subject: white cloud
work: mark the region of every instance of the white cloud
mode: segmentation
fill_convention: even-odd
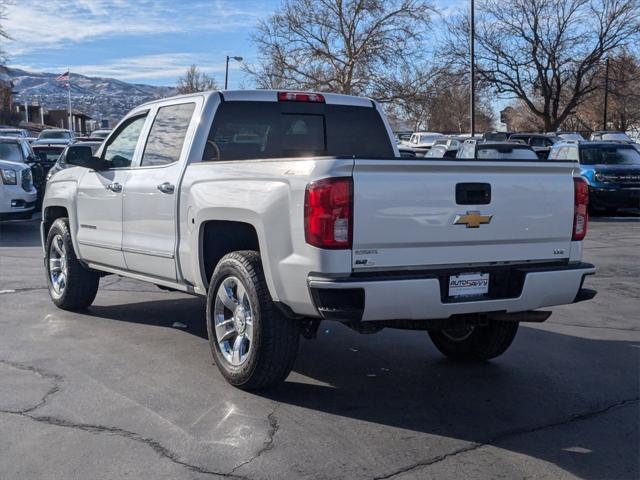
[[[121,58],[106,63],[89,65],[79,65],[72,68],[75,73],[92,76],[113,77],[123,80],[152,80],[168,78],[176,78],[183,75],[191,64],[198,64],[198,68],[205,73],[212,75],[223,72],[225,67],[223,63],[216,65],[202,64],[200,56],[188,53],[168,53]]]
[[[232,3],[228,0],[208,1],[198,1],[188,4],[167,0],[20,0],[9,6],[4,27],[13,40],[8,42],[7,48],[9,55],[16,56],[97,39],[106,39],[115,35],[138,36],[157,34],[171,34],[190,31],[228,31],[234,29],[251,27],[264,12],[253,2],[242,2],[240,8],[237,1]]]
[[[182,76],[190,65],[197,64],[201,71],[213,76],[220,82],[225,69],[224,59],[217,63],[205,63],[200,55],[189,53],[167,53],[161,54],[146,55],[118,58],[102,63],[79,65],[72,66],[72,73],[96,77],[107,77],[125,81],[146,82],[154,82],[158,80],[164,80],[169,84],[173,84],[178,77]],[[60,66],[41,64],[35,65],[13,64],[12,67],[29,71],[39,71],[56,72],[60,70]],[[240,65],[234,62],[229,65],[230,70],[240,70]]]

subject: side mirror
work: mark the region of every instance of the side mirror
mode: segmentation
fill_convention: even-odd
[[[75,156],[71,158],[68,156],[65,162],[69,165],[78,166],[98,171],[108,169],[108,165],[106,161],[94,156],[83,157]]]

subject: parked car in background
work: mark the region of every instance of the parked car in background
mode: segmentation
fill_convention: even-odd
[[[92,138],[98,138],[103,139],[107,138],[111,131],[110,129],[101,129],[91,132],[89,136]]]
[[[585,141],[585,139],[580,133],[576,132],[556,132],[556,134],[555,135],[564,141],[574,141],[578,142]]]
[[[443,159],[455,159],[458,152],[458,148],[449,148],[444,144],[439,144],[433,146],[424,156],[424,158]]]
[[[560,137],[554,135],[531,133],[518,133],[510,135],[509,141],[520,140],[531,147],[538,155],[543,160],[547,159],[552,146],[557,142],[561,141]]]
[[[633,141],[625,132],[609,131],[594,131],[590,137],[590,141],[620,142],[625,143],[633,143]]]
[[[640,209],[640,153],[633,145],[614,142],[590,142],[574,143],[556,143],[550,154],[549,159],[579,161],[582,175],[587,181],[589,185],[589,207],[593,213],[604,212],[613,213],[621,208],[629,208]]]
[[[407,142],[410,140],[411,136],[413,133],[412,131],[395,131],[394,134],[398,141],[398,142],[402,143]]]
[[[539,157],[533,149],[527,145],[517,142],[504,142],[486,141],[474,139],[469,139],[464,142],[462,146],[458,151],[456,159],[477,159],[510,160],[539,160]]]
[[[38,145],[32,145],[32,149],[39,158],[44,171],[45,177],[50,170],[54,165],[65,148],[65,145],[49,144],[42,144]]]
[[[77,142],[101,142],[105,139],[101,137],[86,136],[82,136],[80,137],[76,137],[74,141]]]
[[[482,135],[482,139],[486,141],[490,141],[495,142],[495,141],[502,142],[507,141],[512,134],[517,132],[501,131],[493,131],[491,132],[487,132]]]
[[[45,171],[43,167],[41,159],[36,154],[27,140],[21,137],[0,137],[0,160],[8,161],[25,164],[31,169],[32,173],[31,179],[33,184],[37,190],[39,195],[39,200],[43,198],[45,179]]]
[[[443,145],[449,150],[458,150],[464,141],[468,139],[464,137],[459,137],[451,135],[447,135],[439,138],[434,142],[434,146],[439,145]]]
[[[33,185],[32,170],[27,164],[17,161],[8,161],[0,159],[0,220],[29,219],[31,218],[36,206],[37,196],[37,191]],[[6,151],[6,147],[0,144],[0,151]]]
[[[416,154],[414,150],[410,147],[407,146],[403,144],[398,144],[397,147],[401,158],[416,158]]]
[[[39,135],[37,140],[32,144],[34,145],[51,144],[49,145],[58,144],[65,145],[71,143],[75,138],[75,134],[69,130],[59,129],[44,129]]]
[[[16,129],[10,128],[0,128],[0,137],[11,137],[28,138],[28,134],[27,130],[23,129],[15,128]]]
[[[96,152],[103,142],[87,142],[74,143],[62,148],[55,163],[47,173],[46,179],[47,183],[55,173],[68,167],[69,166],[68,159],[77,164],[80,161],[84,161],[89,160]]]
[[[207,298],[206,321],[211,351],[221,373],[231,384],[247,390],[281,384],[294,366],[300,334],[313,338],[322,320],[337,322],[364,334],[388,328],[427,330],[438,350],[453,359],[486,360],[503,354],[514,340],[520,321],[545,321],[551,313],[535,309],[588,300],[597,293],[582,287],[585,276],[595,273],[595,266],[581,262],[582,241],[587,232],[587,183],[575,174],[575,162],[541,162],[529,147],[511,144],[506,147],[529,149],[532,162],[492,161],[421,161],[401,159],[381,106],[366,98],[325,93],[246,90],[201,93],[153,101],[130,111],[93,157],[74,159],[74,167],[55,173],[47,186],[41,229],[47,286],[54,305],[73,311],[93,304],[102,274],[116,274]]]
[[[416,132],[411,135],[409,141],[405,144],[410,147],[411,147],[418,157],[422,157],[433,145],[435,141],[444,135],[440,133],[430,132]]]

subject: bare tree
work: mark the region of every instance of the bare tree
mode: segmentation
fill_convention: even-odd
[[[629,51],[624,51],[616,55],[610,57],[608,89],[608,128],[625,131],[632,127],[640,128],[640,59]],[[604,97],[606,68],[602,64],[597,71],[595,83],[599,86],[588,98],[585,102],[576,109],[574,121],[581,123],[586,129],[597,130],[604,128],[603,123]]]
[[[543,130],[544,126],[542,119],[533,113],[524,102],[518,100],[501,111],[501,121],[506,124],[506,129],[509,131],[527,132]],[[570,128],[569,131],[580,130],[575,128]]]
[[[13,0],[0,0],[0,65],[3,65],[7,60],[6,53],[2,45],[6,40],[10,40],[11,38],[4,28],[3,24],[7,17],[7,7],[13,4]]]
[[[346,94],[376,94],[377,99],[384,101],[387,97],[384,85],[401,75],[402,67],[410,63],[417,63],[424,57],[426,33],[430,15],[433,11],[426,0],[284,0],[281,9],[260,24],[253,38],[260,53],[258,65],[246,68],[254,77],[258,86],[265,88],[291,88],[338,92]]]
[[[450,71],[440,74],[434,81],[436,88],[429,110],[429,129],[435,131],[446,133],[464,133],[469,131],[470,119],[470,113],[469,76],[460,72]],[[487,131],[491,129],[494,119],[494,113],[485,87],[480,86],[476,93],[476,105],[475,118],[478,131]]]
[[[478,14],[476,28],[476,57],[479,80],[489,83],[500,96],[520,100],[534,115],[542,120],[545,131],[556,130],[599,86],[596,75],[603,58],[639,38],[640,30],[640,3],[636,0],[481,0],[477,6]],[[467,19],[463,16],[449,23],[446,55],[468,62],[467,47],[469,27]]]
[[[178,93],[185,94],[209,90],[215,90],[219,88],[214,78],[199,70],[195,64],[189,67],[184,76],[178,80],[176,88]]]

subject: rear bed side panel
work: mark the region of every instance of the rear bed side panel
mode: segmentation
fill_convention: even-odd
[[[545,162],[462,162],[389,160],[385,161],[356,160],[354,171],[354,270],[400,269],[404,268],[503,262],[552,261],[569,259],[573,218],[573,164]],[[457,205],[455,192],[457,183],[487,183],[491,185],[491,202],[485,205]],[[474,211],[491,218],[490,222],[474,228],[454,224],[456,217]]]
[[[180,207],[184,230],[181,230],[180,259],[185,279],[194,285],[197,293],[205,294],[209,278],[204,278],[200,263],[200,231],[207,220],[223,220],[250,223],[255,229],[258,235],[267,284],[272,298],[288,305],[299,315],[316,315],[307,286],[307,278],[311,272],[323,272],[329,275],[346,275],[350,273],[352,257],[351,250],[322,250],[309,246],[305,241],[303,215],[305,189],[308,183],[322,178],[352,175],[353,160],[325,159],[253,160],[218,162],[202,162],[191,165],[186,170],[183,182],[183,200]]]

